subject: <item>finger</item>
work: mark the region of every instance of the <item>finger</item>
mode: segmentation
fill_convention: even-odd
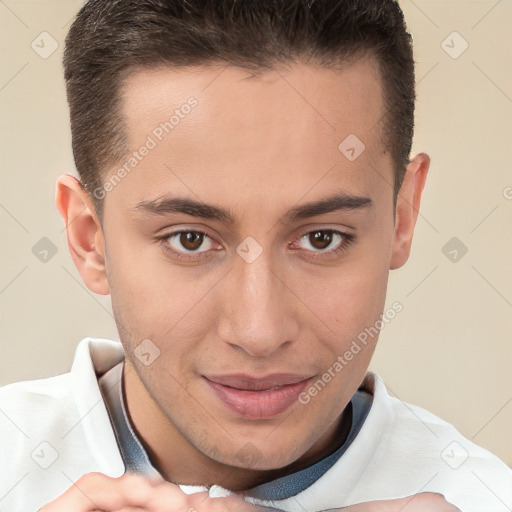
[[[235,495],[229,495],[231,496],[220,498],[210,498],[210,503],[214,512],[261,512],[268,510],[254,505],[246,501],[243,497]],[[272,512],[279,512],[275,508]],[[200,508],[197,512],[201,512]]]
[[[185,503],[186,495],[177,485],[167,482],[160,476],[149,477],[128,473],[117,479],[116,496],[109,498],[111,500],[103,505],[106,512],[117,511],[123,507],[131,507],[136,509],[161,511],[168,510],[169,504],[180,503]],[[158,508],[154,506],[154,501],[160,499],[166,503],[166,508]]]
[[[199,492],[188,495],[179,490],[179,494],[175,491],[175,486],[169,487],[165,484],[156,489],[155,494],[147,504],[147,508],[153,512],[239,512],[258,512],[258,508],[247,502],[241,496],[231,496],[219,498],[211,498],[207,491]]]
[[[100,505],[95,502],[91,491],[94,486],[98,487],[102,486],[104,487],[110,478],[100,473],[90,473],[85,475],[75,482],[62,494],[41,508],[38,512],[66,512],[73,509],[77,512],[90,512],[100,510]]]
[[[116,512],[148,512],[148,509],[140,507],[135,507],[127,506],[129,507],[124,507],[121,509],[116,509]],[[94,511],[97,512],[105,512],[103,511]]]
[[[166,482],[155,487],[154,491],[147,501],[146,505],[149,510],[157,512],[201,512],[204,510],[210,510],[206,507],[210,501],[209,494],[205,491],[196,493],[189,495],[185,493],[176,485]]]
[[[98,510],[108,512],[120,510],[124,507],[144,507],[150,499],[155,488],[162,484],[156,479],[150,479],[139,475],[127,474],[117,478],[112,478],[100,473],[91,473],[84,476],[77,481],[62,495],[41,509],[40,512],[68,512],[72,510],[76,512],[90,512]]]

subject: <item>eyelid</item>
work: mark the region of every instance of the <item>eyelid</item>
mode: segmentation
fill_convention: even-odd
[[[178,251],[171,247],[167,240],[170,238],[180,234],[189,232],[202,234],[209,238],[213,244],[221,245],[215,239],[205,228],[192,228],[182,227],[165,233],[161,235],[157,235],[156,239],[159,243],[165,252],[172,254],[173,258],[183,261],[199,261],[210,257],[212,252],[217,252],[218,249],[196,252]]]
[[[296,236],[299,238],[303,236],[312,232],[321,231],[333,231],[345,236],[356,236],[351,233],[357,229],[351,226],[338,224],[334,225],[324,224],[319,223],[315,223],[305,226],[301,227],[298,231],[299,234]]]

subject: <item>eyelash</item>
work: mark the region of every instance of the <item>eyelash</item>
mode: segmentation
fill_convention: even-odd
[[[197,252],[189,253],[182,253],[171,249],[167,242],[168,238],[185,233],[191,233],[200,234],[213,240],[213,238],[205,231],[198,229],[192,230],[180,230],[168,233],[156,238],[160,243],[164,251],[170,254],[174,257],[182,261],[189,261],[209,258],[212,251]],[[310,235],[317,232],[327,232],[341,236],[342,240],[338,247],[334,249],[323,251],[306,251],[312,254],[307,257],[312,259],[323,258],[325,254],[332,255],[337,255],[346,251],[350,245],[354,243],[356,238],[355,235],[341,231],[327,228],[321,228],[306,232],[297,239],[299,240],[306,236]],[[200,255],[198,259],[197,255]]]

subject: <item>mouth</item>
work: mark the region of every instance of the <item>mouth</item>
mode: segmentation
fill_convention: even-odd
[[[269,419],[283,413],[297,401],[299,396],[311,378],[306,376],[293,374],[275,374],[260,378],[256,378],[245,375],[203,376],[213,394],[222,405],[238,416],[254,420]]]

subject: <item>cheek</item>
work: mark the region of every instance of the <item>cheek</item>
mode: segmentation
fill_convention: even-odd
[[[137,237],[128,235],[119,238],[108,253],[109,267],[108,278],[112,294],[112,302],[121,310],[132,318],[141,319],[144,324],[154,323],[161,315],[165,315],[167,322],[179,314],[179,310],[186,307],[186,295],[184,291],[188,285],[185,276],[165,261],[160,249],[156,243],[150,243]]]
[[[190,352],[194,345],[204,338],[211,329],[212,314],[209,293],[219,278],[216,272],[199,274],[192,268],[181,268],[165,260],[156,247],[131,257],[128,251],[120,245],[109,257],[111,270],[108,275],[111,292],[112,307],[121,338],[125,345],[134,348],[145,338],[152,340],[165,355],[165,360],[170,364],[180,358],[180,354]],[[172,340],[180,340],[180,343],[171,343]]]
[[[386,267],[381,260],[372,261],[367,259],[360,258],[350,263],[333,270],[331,275],[323,279],[320,286],[304,286],[304,293],[310,292],[305,302],[311,305],[322,320],[317,326],[315,336],[318,341],[316,352],[319,370],[318,377],[304,392],[301,399],[308,414],[316,416],[320,423],[327,425],[342,411],[348,401],[359,385],[369,365],[380,331],[380,316],[384,308],[387,279]],[[310,283],[320,283],[317,275]],[[331,403],[331,407],[326,407],[325,403]]]
[[[385,263],[382,258],[374,260],[370,257],[354,255],[342,265],[303,276],[301,280],[300,295],[313,313],[323,322],[324,326],[328,328],[327,335],[338,348],[355,336],[366,327],[373,325],[378,318],[384,306],[388,274]]]

